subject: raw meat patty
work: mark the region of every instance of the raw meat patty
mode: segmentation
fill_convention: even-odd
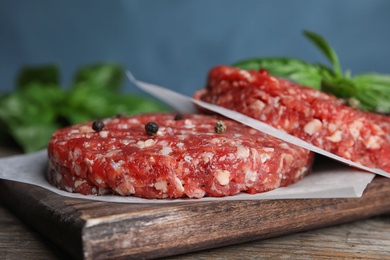
[[[372,168],[380,168],[390,173],[390,117],[361,111],[345,106],[343,100],[314,89],[296,84],[283,79],[271,76],[265,70],[255,71],[248,71],[226,66],[219,66],[212,69],[209,74],[206,88],[195,93],[194,97],[203,101],[219,105],[237,111],[264,122],[306,141],[316,146],[350,160]]]
[[[104,128],[94,126],[97,131],[92,129],[92,122],[76,125],[56,131],[52,137],[48,149],[49,162],[48,179],[53,185],[70,192],[101,195],[106,194],[132,195],[147,198],[177,198],[181,197],[200,198],[206,196],[222,196],[233,195],[243,191],[253,194],[267,191],[296,182],[305,176],[311,168],[313,154],[307,150],[292,145],[225,118],[205,115],[186,115],[181,119],[175,119],[175,114],[144,114],[133,117],[110,118],[102,120]],[[156,133],[146,133],[145,126],[148,122],[155,122],[159,127]],[[220,133],[216,133],[214,129],[219,119],[226,124],[226,131],[219,127]]]

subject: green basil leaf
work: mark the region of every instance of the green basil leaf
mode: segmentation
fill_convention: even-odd
[[[329,69],[324,66],[314,64],[310,64],[298,59],[284,58],[269,58],[258,58],[243,60],[233,64],[233,66],[248,70],[258,70],[262,68],[266,69],[272,75],[289,79],[303,85],[308,86],[315,88],[320,89],[323,76],[324,73],[332,73]]]
[[[82,122],[95,119],[109,117],[119,114],[133,115],[139,113],[163,111],[167,111],[167,107],[156,101],[129,94],[118,94],[106,89],[97,89],[93,86],[84,85],[86,86],[75,89],[70,93],[67,99],[67,106],[63,108],[61,113],[63,117],[67,118],[71,124],[81,123]]]
[[[373,73],[363,73],[365,74],[360,74],[355,76],[353,79],[356,83],[361,84],[372,84],[374,88],[375,87],[379,87],[381,90],[388,91],[390,88],[390,76],[388,75]]]
[[[60,82],[60,75],[58,67],[55,65],[44,65],[40,66],[26,66],[21,69],[17,77],[17,88],[24,88],[33,83],[38,84],[45,85],[47,84],[51,86],[58,86]]]
[[[86,66],[81,68],[77,71],[73,80],[73,88],[77,88],[85,86],[92,86],[97,89],[101,88],[105,88],[109,89],[113,91],[118,91],[123,83],[124,77],[124,71],[122,67],[116,64],[111,64],[105,63],[103,64],[95,64],[90,66]]]
[[[328,59],[331,63],[333,67],[335,75],[339,77],[343,76],[342,75],[342,71],[337,54],[336,53],[333,49],[323,37],[315,33],[306,30],[305,29],[304,34],[311,42],[317,46]]]
[[[364,73],[366,74],[361,74],[354,77],[353,80],[357,88],[357,92],[356,96],[361,102],[364,109],[381,113],[390,113],[390,76],[381,74],[371,73]]]
[[[47,147],[50,137],[55,130],[59,128],[59,125],[49,123],[47,124],[43,124],[21,125],[12,127],[13,136],[18,143],[22,146],[24,152],[28,153],[36,151]]]
[[[357,91],[357,88],[352,80],[344,78],[331,78],[333,77],[325,79],[322,83],[321,90],[322,91],[331,94],[339,98],[343,98],[347,99],[355,96]]]
[[[11,136],[25,152],[32,152],[34,148],[39,149],[43,148],[42,144],[47,144],[51,135],[56,128],[61,126],[56,122],[58,109],[62,106],[62,100],[64,93],[61,89],[47,84],[43,85],[36,83],[28,84],[26,88],[20,89],[11,94],[7,95],[1,99],[0,108],[0,121],[5,127],[8,136]]]

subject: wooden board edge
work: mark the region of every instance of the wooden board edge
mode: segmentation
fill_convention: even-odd
[[[203,204],[202,209],[195,210],[189,205],[176,205],[173,209],[165,207],[157,214],[151,216],[146,213],[136,216],[130,214],[128,219],[122,217],[116,221],[112,219],[108,222],[104,221],[84,228],[83,233],[85,259],[123,258],[132,259],[150,259],[186,253],[267,238],[354,221],[385,213],[390,212],[390,203],[387,199],[390,195],[390,180],[381,180],[376,180],[369,185],[362,198],[340,199],[312,199],[290,200],[242,201],[207,202]],[[111,229],[106,229],[108,224]]]

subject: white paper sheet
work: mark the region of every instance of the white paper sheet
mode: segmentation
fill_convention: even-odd
[[[243,193],[233,196],[218,198],[186,199],[166,199],[160,200],[156,199],[152,200],[133,197],[109,196],[87,196],[60,190],[50,185],[46,180],[47,162],[47,151],[43,150],[32,154],[13,156],[0,159],[0,179],[15,181],[35,185],[44,188],[60,195],[68,197],[110,202],[131,203],[166,203],[189,202],[232,200],[251,200],[274,199],[292,199],[315,198],[354,198],[361,197],[366,186],[371,182],[375,175],[356,169],[344,165],[335,161],[331,161],[316,165],[314,172],[298,182],[287,187],[276,189],[268,192],[252,195]]]

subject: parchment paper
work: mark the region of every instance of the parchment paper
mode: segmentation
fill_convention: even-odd
[[[347,166],[333,160],[326,161],[326,163],[317,163],[312,173],[302,180],[289,186],[264,193],[252,195],[241,193],[235,196],[216,198],[188,199],[176,199],[152,200],[133,197],[109,196],[87,196],[60,190],[50,185],[47,181],[45,176],[47,169],[47,151],[43,150],[32,154],[13,156],[0,159],[0,179],[10,180],[20,182],[36,185],[63,196],[101,201],[129,203],[165,203],[188,202],[210,201],[223,200],[250,200],[273,199],[292,199],[315,198],[346,198],[361,197],[363,192],[367,185],[371,182],[375,175],[356,169]]]

